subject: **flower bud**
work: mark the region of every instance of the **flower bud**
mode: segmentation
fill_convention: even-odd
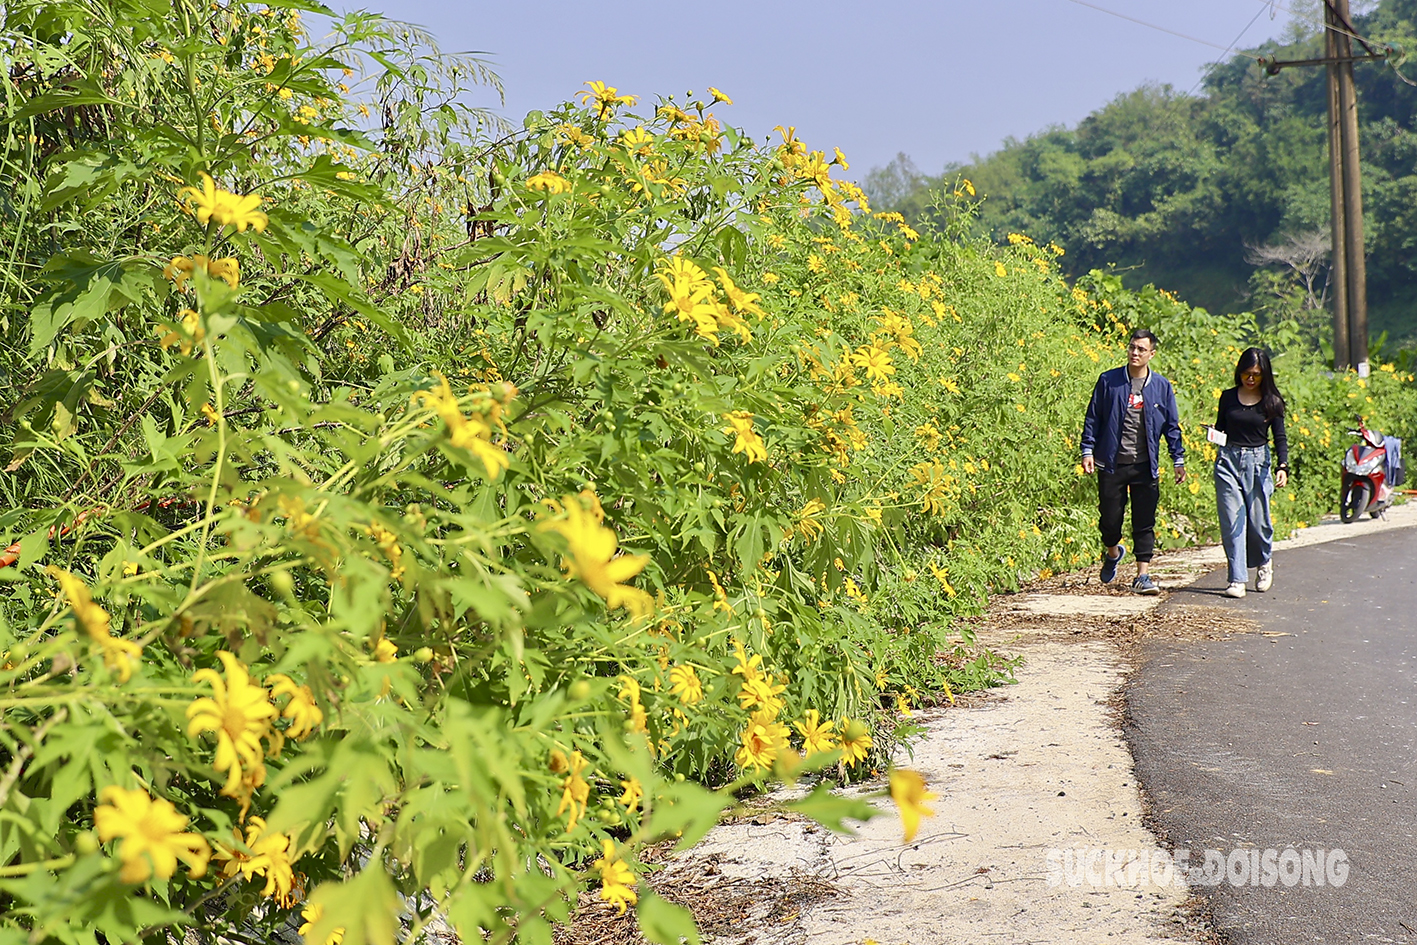
[[[272,590],[282,597],[289,598],[294,594],[294,580],[288,570],[278,570],[270,574],[267,580]]]

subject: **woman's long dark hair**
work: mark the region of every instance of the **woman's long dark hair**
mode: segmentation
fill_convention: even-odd
[[[1285,401],[1278,389],[1274,379],[1271,362],[1268,353],[1263,349],[1256,347],[1249,347],[1242,353],[1237,363],[1234,374],[1234,381],[1237,391],[1243,387],[1241,376],[1246,370],[1257,368],[1261,371],[1260,391],[1261,395],[1261,405],[1267,420],[1272,421],[1283,416],[1285,412]]]

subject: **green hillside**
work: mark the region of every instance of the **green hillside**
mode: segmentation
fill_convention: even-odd
[[[1074,127],[1048,129],[964,166],[948,167],[938,176],[912,174],[907,158],[872,172],[867,192],[918,220],[931,216],[933,195],[962,177],[970,179],[984,198],[978,224],[998,241],[1016,231],[1066,247],[1065,268],[1073,276],[1111,264],[1131,287],[1153,282],[1213,311],[1254,310],[1263,321],[1297,315],[1319,337],[1327,262],[1310,260],[1314,293],[1305,292],[1301,275],[1276,257],[1291,259],[1302,270],[1306,246],[1325,246],[1329,212],[1324,71],[1318,68],[1290,69],[1269,77],[1246,54],[1213,67],[1196,96],[1165,86],[1146,86],[1119,96]],[[1396,68],[1366,64],[1357,66],[1373,335],[1388,329],[1394,339],[1417,340],[1417,235],[1417,135],[1413,135],[1417,92],[1398,71],[1417,71],[1399,63]],[[1361,35],[1409,50],[1417,48],[1417,0],[1385,0],[1354,22]],[[1322,56],[1322,35],[1313,32],[1288,45],[1270,43],[1246,52],[1292,60]]]

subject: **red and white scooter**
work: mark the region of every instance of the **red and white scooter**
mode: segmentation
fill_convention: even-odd
[[[1340,516],[1343,523],[1352,523],[1366,512],[1377,519],[1391,505],[1395,487],[1402,484],[1404,470],[1400,462],[1389,476],[1389,459],[1384,437],[1378,432],[1368,430],[1360,417],[1358,429],[1348,431],[1349,435],[1359,436],[1359,441],[1345,452],[1342,463],[1342,478]]]

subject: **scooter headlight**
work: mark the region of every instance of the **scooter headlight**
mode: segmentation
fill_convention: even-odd
[[[1344,466],[1349,472],[1360,476],[1369,475],[1377,471],[1383,464],[1384,456],[1380,454],[1372,455],[1355,462],[1350,454],[1344,457]]]

